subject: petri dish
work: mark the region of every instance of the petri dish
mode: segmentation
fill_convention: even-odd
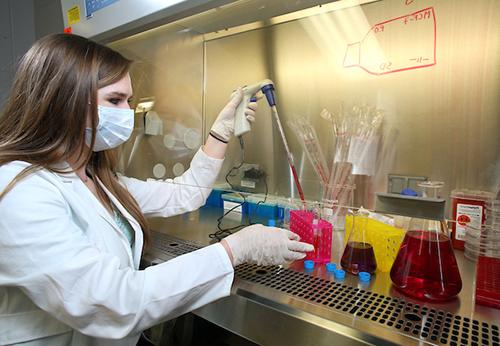
[[[182,163],[178,162],[173,166],[173,173],[175,176],[179,176],[183,174],[185,170],[184,165]]]
[[[156,178],[162,178],[165,176],[166,170],[165,166],[163,164],[159,163],[157,163],[153,168],[153,176]]]
[[[175,146],[176,140],[174,136],[170,134],[166,134],[168,135],[164,135],[163,142],[165,147],[169,148],[167,149],[171,149]]]
[[[197,130],[191,129],[187,129],[184,134],[183,140],[186,147],[190,149],[197,149],[200,147],[201,143],[201,137]]]

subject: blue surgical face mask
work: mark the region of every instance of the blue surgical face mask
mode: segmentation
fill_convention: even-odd
[[[132,132],[134,125],[134,113],[133,109],[127,109],[99,106],[98,107],[98,115],[99,121],[97,126],[94,147],[91,149],[96,152],[114,148],[128,140]],[[86,128],[86,144],[90,147],[92,132],[92,128]]]

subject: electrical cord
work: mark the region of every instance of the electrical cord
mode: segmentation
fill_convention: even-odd
[[[259,206],[267,201],[268,193],[267,175],[263,174],[262,174],[260,178],[262,178],[265,186],[265,192],[264,199],[260,201],[258,201],[256,205],[255,211],[256,215],[259,207]],[[255,222],[251,222],[251,217],[249,213],[248,216],[248,221],[249,225],[251,225],[255,224]]]
[[[243,201],[225,212],[222,216],[217,219],[217,226],[218,230],[214,233],[209,234],[209,238],[218,240],[219,241],[228,235],[232,234],[232,231],[248,226],[243,223],[239,225],[232,227],[226,228],[222,228],[221,224],[224,217],[230,213],[237,208],[242,206],[246,201],[244,194],[238,193],[243,199]],[[241,152],[241,158],[240,163],[234,166],[229,170],[225,176],[225,180],[231,188],[231,190],[235,191],[235,188],[231,182],[230,183],[229,177],[235,177],[239,168],[241,168],[244,162],[245,155],[243,138],[238,136]]]
[[[237,193],[242,197],[243,201],[225,212],[222,216],[217,219],[217,226],[218,230],[214,233],[209,234],[209,238],[218,240],[219,241],[225,237],[233,233],[232,231],[238,230],[249,225],[255,224],[256,223],[251,221],[251,217],[252,216],[248,215],[247,223],[243,222],[239,225],[227,228],[222,228],[222,222],[224,218],[230,213],[239,207],[243,206],[246,201],[245,195],[241,193]],[[244,142],[242,137],[238,137],[241,151],[241,156],[240,163],[234,166],[229,170],[225,176],[225,180],[231,188],[232,192],[236,190],[235,186],[231,182],[229,178],[237,175],[237,171],[244,164],[245,158]],[[267,201],[268,195],[268,191],[267,176],[264,174],[262,174],[258,177],[263,180],[265,187],[265,192],[264,199],[257,202],[255,212],[257,212],[259,206]]]

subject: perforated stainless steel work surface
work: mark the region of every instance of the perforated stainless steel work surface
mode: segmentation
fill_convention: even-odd
[[[265,267],[248,264],[238,266],[235,270],[235,275],[240,279],[253,284],[262,286],[310,303],[375,324],[401,334],[414,338],[416,342],[447,345],[484,345],[500,346],[499,327],[490,323],[473,319],[422,304],[413,303],[397,297],[390,297],[311,275],[307,273],[277,266]],[[164,252],[170,258],[199,249],[199,245],[160,233],[153,232],[152,250]]]
[[[200,248],[198,244],[170,236],[163,233],[155,232],[150,232],[152,237],[151,248],[152,250],[156,250],[164,252],[173,257],[185,254],[191,252]]]
[[[311,302],[332,309],[383,325],[396,331],[434,344],[455,345],[499,345],[499,330],[498,326],[465,317],[441,310],[430,308],[423,304],[414,304],[403,299],[390,297],[348,286],[344,284],[310,276],[309,274],[279,267],[261,267],[254,265],[246,264],[236,267],[236,274],[239,278],[256,283]]]

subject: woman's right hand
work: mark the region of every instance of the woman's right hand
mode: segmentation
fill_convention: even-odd
[[[264,226],[260,224],[256,224],[244,228],[237,232],[228,236],[221,241],[229,256],[232,260],[233,266],[248,262],[260,265],[279,265],[288,262],[302,259],[306,256],[305,252],[314,251],[314,247],[310,244],[299,241],[300,237],[296,234],[290,231],[280,228]]]

